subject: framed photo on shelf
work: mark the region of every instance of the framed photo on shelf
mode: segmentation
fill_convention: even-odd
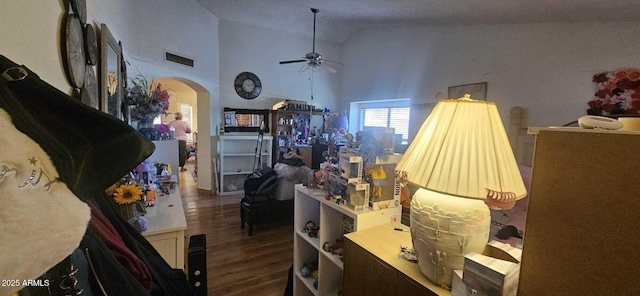
[[[478,100],[486,100],[487,96],[487,82],[482,82],[478,83],[466,84],[461,85],[453,86],[448,87],[448,99],[457,99],[462,97],[466,94],[470,95],[471,99]]]

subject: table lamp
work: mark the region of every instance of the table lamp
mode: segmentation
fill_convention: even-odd
[[[483,253],[490,231],[491,220],[489,207],[496,209],[513,208],[515,201],[526,196],[526,189],[495,103],[473,100],[466,95],[461,99],[440,101],[426,120],[398,164],[396,170],[406,172],[408,181],[419,188],[412,197],[410,216],[411,235],[419,267],[429,280],[441,286],[451,286],[454,270],[463,268],[465,254],[472,252]]]

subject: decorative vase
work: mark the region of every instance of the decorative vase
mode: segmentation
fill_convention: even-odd
[[[138,123],[138,131],[145,136],[148,140],[153,141],[158,140],[159,135],[153,124],[153,119],[146,119],[148,120],[140,121]]]
[[[152,128],[153,126],[153,121],[151,120],[141,120],[137,122],[137,129],[139,130],[145,128]]]
[[[129,220],[132,218],[138,217],[142,215],[146,212],[144,208],[141,203],[137,202],[136,202],[129,204],[125,204],[119,205],[119,208],[120,214],[125,220]]]

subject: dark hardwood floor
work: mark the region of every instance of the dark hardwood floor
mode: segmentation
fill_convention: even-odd
[[[293,228],[291,220],[271,224],[267,226],[254,226],[253,237],[247,234],[248,227],[240,229],[240,200],[242,196],[219,196],[203,190],[198,190],[193,174],[194,166],[194,161],[191,157],[185,166],[189,171],[179,172],[180,186],[187,223],[185,246],[185,257],[188,250],[189,238],[193,235],[206,234],[207,279],[208,291],[208,296],[245,295],[265,296],[274,295],[283,295],[287,283],[288,271],[292,263],[293,241]]]

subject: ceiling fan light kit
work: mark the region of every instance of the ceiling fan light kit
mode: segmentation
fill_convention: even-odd
[[[342,63],[323,59],[321,54],[320,54],[315,51],[316,34],[316,16],[319,10],[311,7],[311,10],[314,15],[313,33],[313,37],[312,52],[306,54],[304,59],[289,60],[278,62],[281,64],[286,64],[306,62],[299,70],[301,73],[307,70],[317,71],[322,68],[326,70],[331,73],[336,73],[337,69],[327,64],[328,63],[333,63],[337,64],[342,65]]]

